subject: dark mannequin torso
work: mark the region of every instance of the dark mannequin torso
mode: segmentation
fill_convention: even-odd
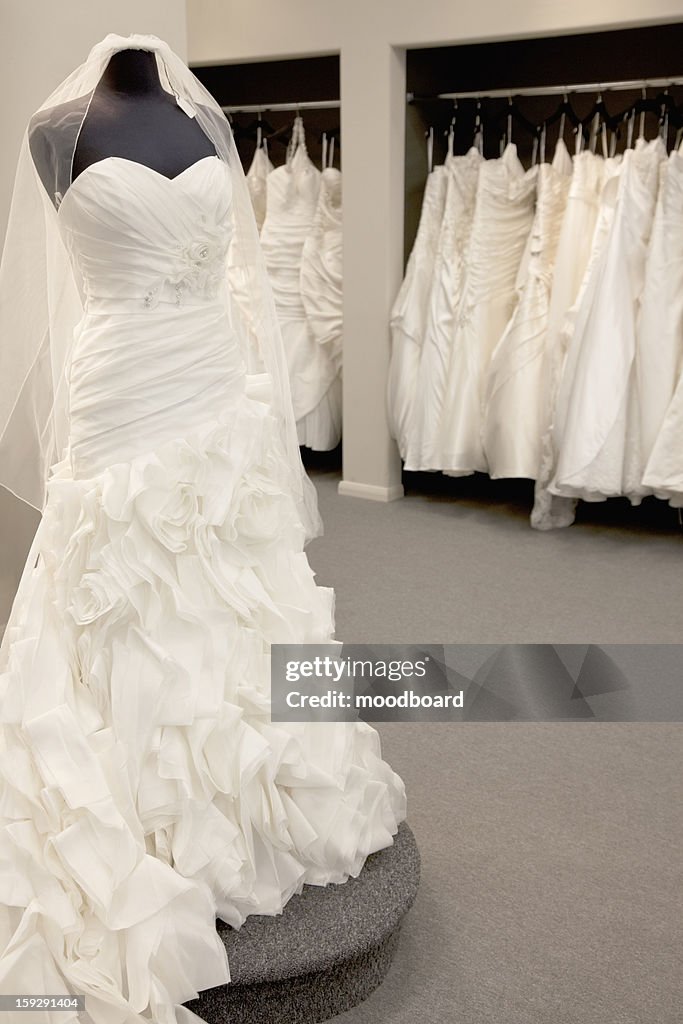
[[[171,179],[202,158],[216,155],[215,148],[194,118],[188,116],[178,105],[173,95],[163,89],[158,74],[155,55],[148,51],[123,49],[112,56],[94,92],[79,134],[73,161],[71,182],[87,167],[107,157],[122,157],[145,165]],[[40,114],[40,127],[29,134],[30,149],[38,172],[51,199],[55,202],[51,136],[58,132],[60,121],[70,105],[65,105]]]
[[[189,118],[177,104],[174,97],[163,89],[158,74],[155,55],[149,51],[123,50],[113,55],[93,95],[87,115],[83,123],[74,155],[72,181],[88,166],[108,156],[123,157],[144,164],[171,179],[199,159],[215,154],[215,149],[194,118]]]

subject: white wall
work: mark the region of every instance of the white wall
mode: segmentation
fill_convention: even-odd
[[[385,386],[389,352],[388,313],[400,281],[402,260],[405,85],[404,48],[571,33],[683,20],[683,0],[442,0],[188,0],[188,45],[190,62],[215,63],[340,53],[344,182],[344,478],[340,490],[386,500],[400,495],[400,462],[385,425]]]
[[[0,0],[0,131],[2,142],[0,149],[0,239],[4,237],[18,153],[24,129],[30,116],[49,94],[87,55],[91,47],[108,33],[153,33],[165,39],[181,55],[186,56],[186,0],[48,0]],[[7,604],[20,574],[26,552],[37,523],[37,515],[0,488],[0,632],[8,611]]]

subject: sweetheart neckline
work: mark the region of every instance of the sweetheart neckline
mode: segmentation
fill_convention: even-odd
[[[72,181],[61,200],[56,212],[59,214],[67,197],[82,178],[100,165],[113,161],[121,162],[137,167],[172,186],[181,179],[189,172],[209,160],[215,160],[224,165],[226,163],[216,154],[211,154],[194,161],[177,174],[171,177],[139,161],[121,156],[112,155],[104,157],[90,164]]]

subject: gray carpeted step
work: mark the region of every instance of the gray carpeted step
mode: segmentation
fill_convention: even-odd
[[[186,1005],[210,1024],[318,1024],[360,1003],[383,981],[394,955],[402,919],[416,896],[421,861],[411,829],[403,822],[391,847],[370,856],[359,876],[342,885],[306,886],[301,894],[293,897],[279,917],[253,916],[237,931],[219,921],[218,927],[228,953],[232,980],[230,985],[208,990]]]

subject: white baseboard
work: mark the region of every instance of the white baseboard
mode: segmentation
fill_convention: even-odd
[[[385,502],[390,502],[404,497],[404,487],[400,484],[394,485],[390,487],[343,480],[338,483],[338,495],[356,497],[374,501]]]

